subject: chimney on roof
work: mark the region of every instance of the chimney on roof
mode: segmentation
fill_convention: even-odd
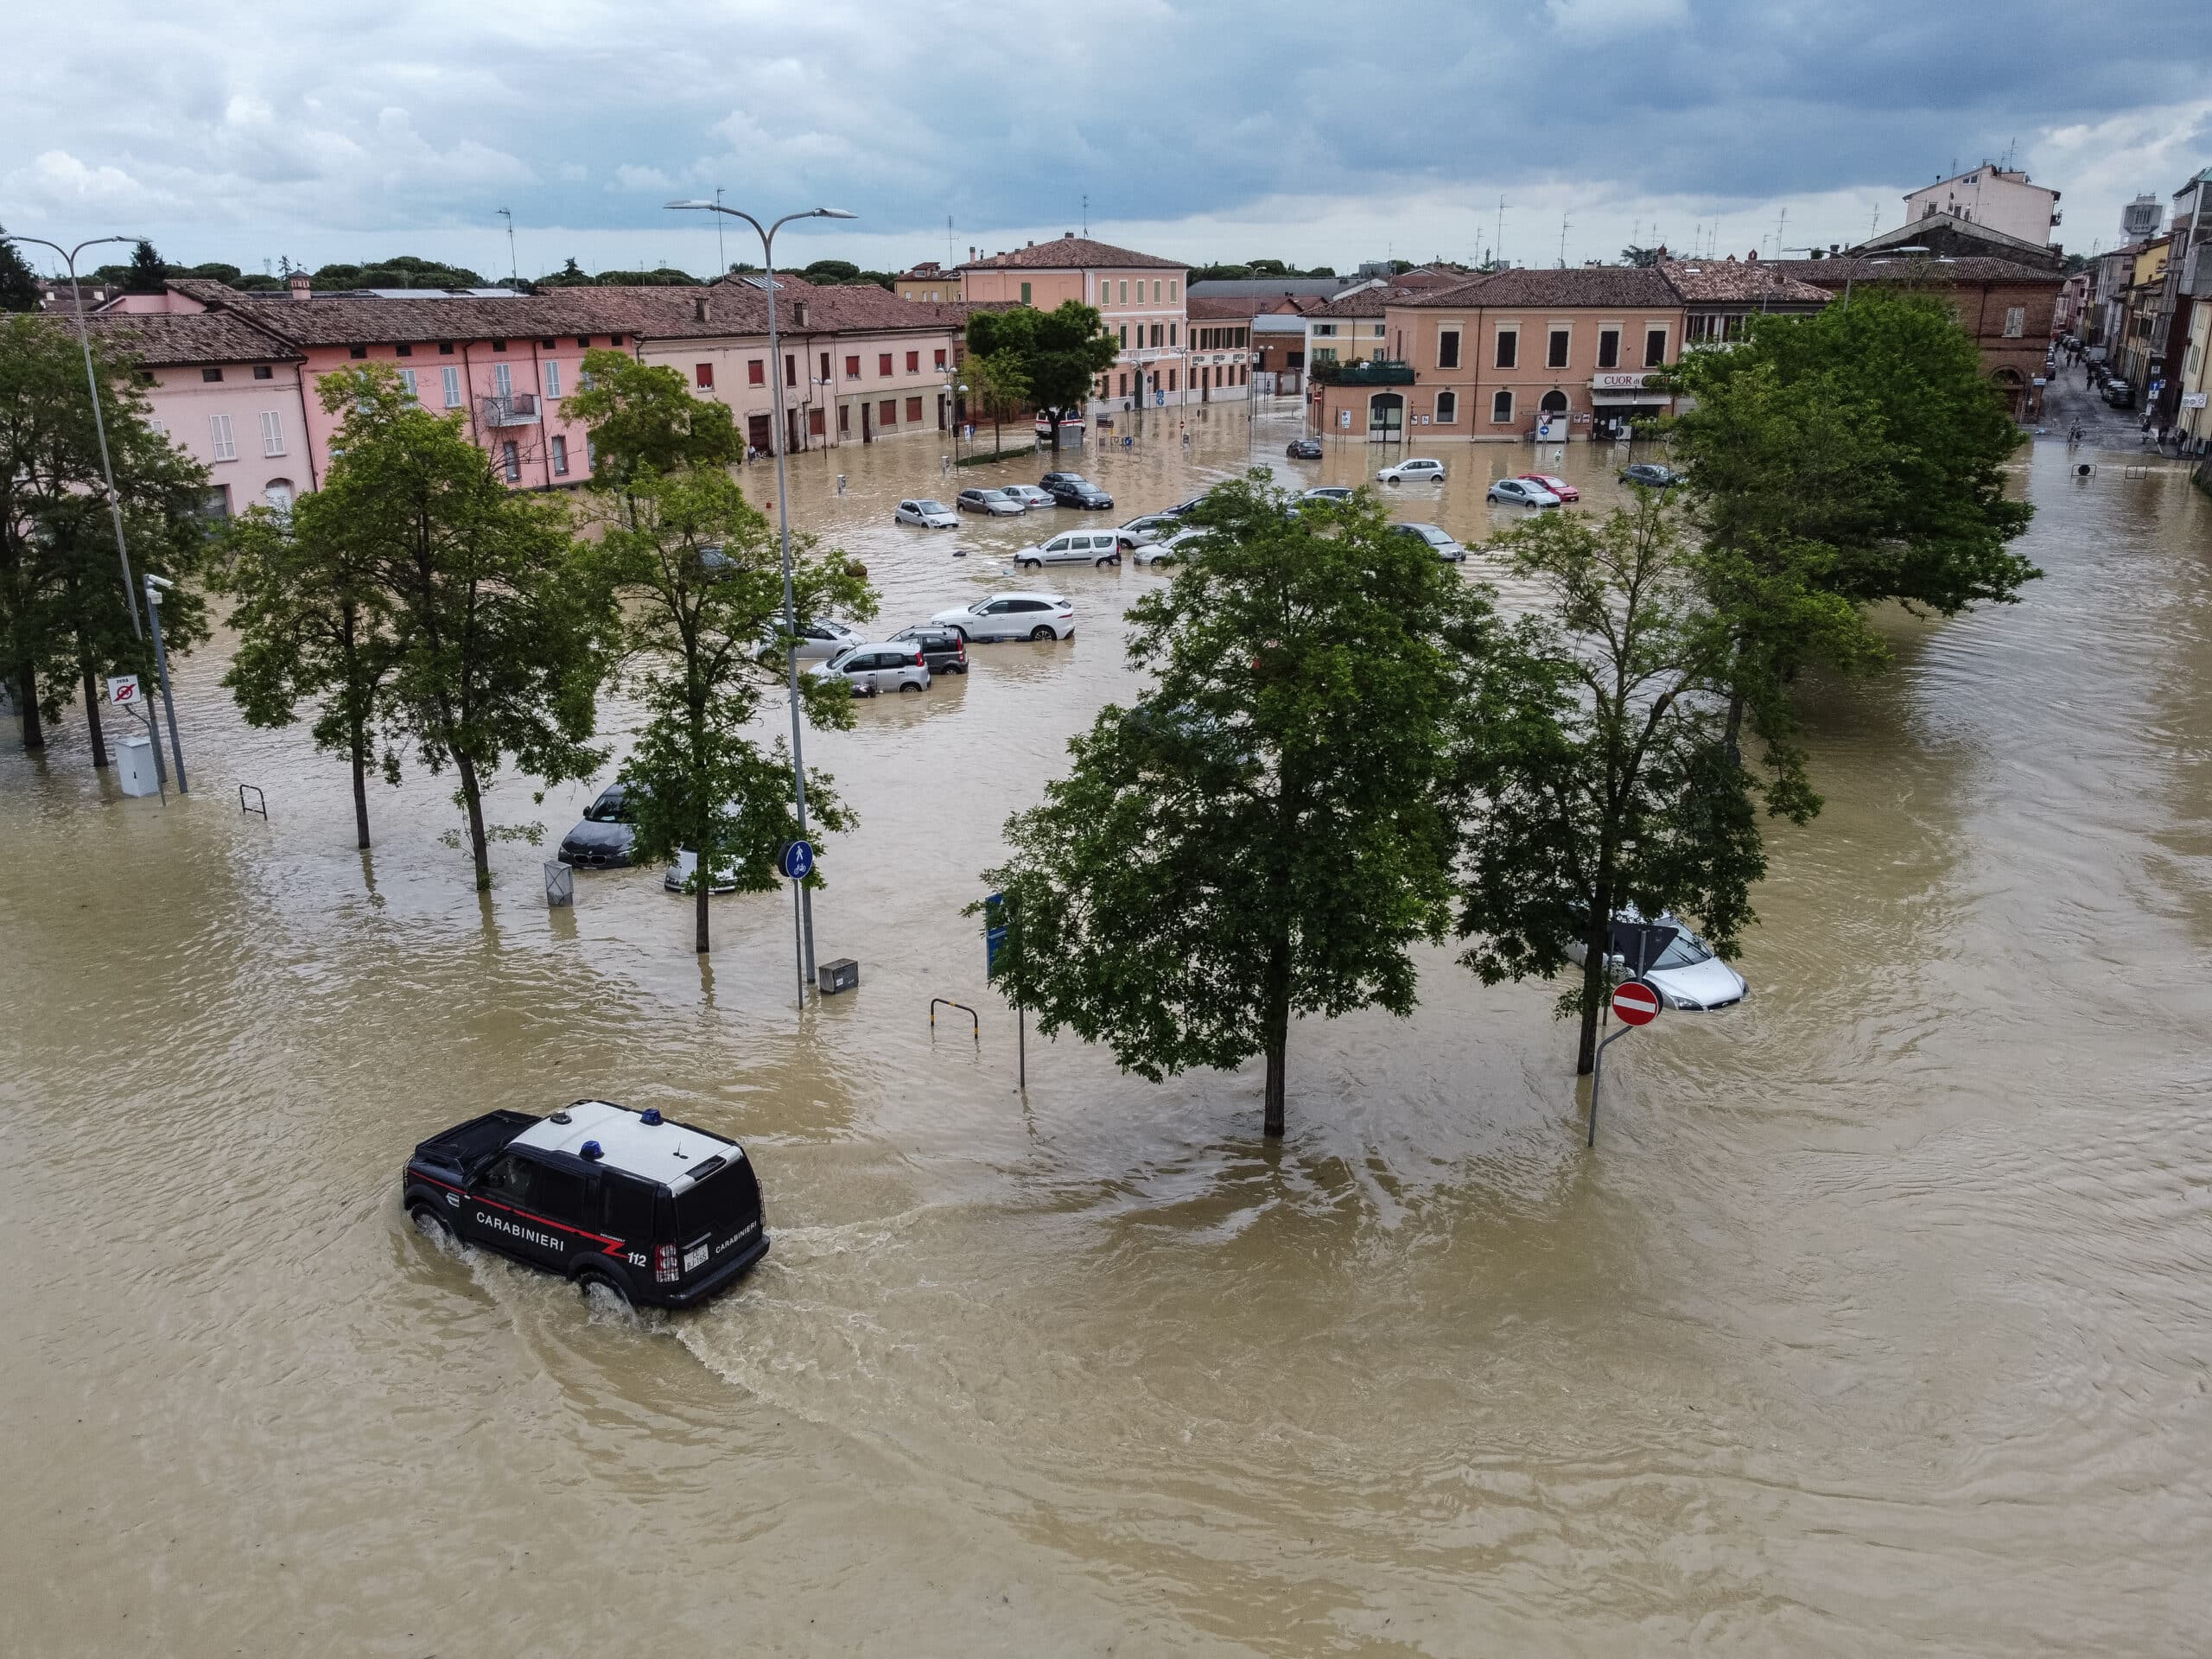
[[[793,301],[793,324],[798,329],[804,330],[809,328],[809,302],[804,299]]]
[[[707,296],[702,293],[695,296],[694,304],[694,316],[696,322],[705,323],[709,319],[709,306]]]
[[[1829,257],[1837,257],[1840,251],[1840,243],[1832,243],[1829,246]]]
[[[969,250],[969,263],[976,261],[978,251],[976,245],[971,245]]]
[[[296,270],[289,276],[287,283],[289,297],[294,300],[306,300],[312,297],[311,278],[306,272]]]

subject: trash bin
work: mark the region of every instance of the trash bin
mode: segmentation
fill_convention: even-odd
[[[818,988],[822,995],[834,995],[855,988],[860,982],[860,969],[856,959],[842,958],[820,963],[817,968]]]
[[[543,866],[546,900],[550,908],[572,907],[574,893],[574,868],[564,861],[545,861]]]
[[[151,740],[144,735],[123,737],[116,745],[118,780],[124,794],[130,797],[141,797],[158,792],[159,784]]]

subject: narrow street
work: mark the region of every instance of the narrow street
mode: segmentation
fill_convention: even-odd
[[[2088,363],[2072,366],[2061,365],[2044,391],[2044,415],[2039,423],[2047,440],[2064,441],[2069,429],[2077,423],[2082,427],[2084,448],[2136,451],[2143,449],[2140,409],[2114,409],[2107,404],[2089,380]]]

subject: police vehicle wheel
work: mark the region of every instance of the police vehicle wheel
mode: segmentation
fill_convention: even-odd
[[[409,1213],[416,1228],[436,1237],[442,1243],[454,1238],[454,1231],[448,1220],[437,1208],[427,1202],[419,1200],[409,1207]]]
[[[626,1287],[613,1276],[599,1269],[587,1268],[576,1274],[575,1281],[581,1294],[588,1300],[594,1287],[603,1287],[626,1308],[632,1306],[631,1299]]]

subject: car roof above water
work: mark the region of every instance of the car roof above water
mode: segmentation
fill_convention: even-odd
[[[596,1141],[602,1154],[601,1166],[678,1190],[690,1184],[699,1166],[712,1158],[734,1163],[745,1154],[734,1142],[671,1122],[646,1124],[641,1114],[605,1101],[588,1100],[575,1102],[555,1117],[543,1118],[513,1139],[510,1145],[579,1155],[585,1142]]]

